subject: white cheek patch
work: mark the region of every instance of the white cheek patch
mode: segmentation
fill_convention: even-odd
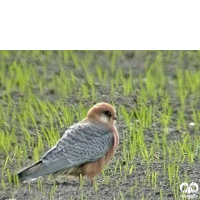
[[[108,118],[107,117],[102,115],[100,118],[100,121],[107,123],[108,123]]]

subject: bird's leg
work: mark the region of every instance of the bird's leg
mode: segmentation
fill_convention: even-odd
[[[95,180],[91,179],[91,186],[94,187],[94,181]]]

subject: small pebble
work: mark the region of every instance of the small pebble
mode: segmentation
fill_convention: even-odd
[[[191,126],[195,126],[195,123],[194,122],[190,122],[189,125]]]

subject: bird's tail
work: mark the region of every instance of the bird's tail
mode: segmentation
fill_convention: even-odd
[[[41,160],[39,161],[33,165],[27,168],[23,169],[17,173],[18,178],[20,182],[26,181],[30,181],[31,180],[47,174],[45,168],[46,168],[44,163]]]

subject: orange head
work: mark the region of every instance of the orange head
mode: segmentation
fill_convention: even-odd
[[[103,102],[102,103],[98,103],[96,104],[88,111],[87,116],[88,119],[109,124],[113,124],[115,119],[116,120],[117,120],[116,113],[116,112],[113,106],[110,104]]]

